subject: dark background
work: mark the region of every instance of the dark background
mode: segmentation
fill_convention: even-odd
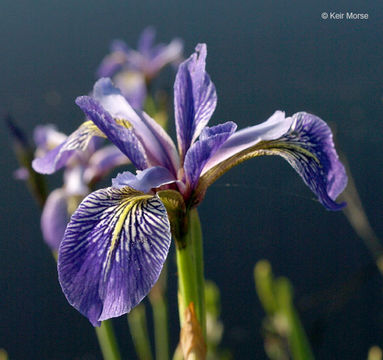
[[[285,110],[288,115],[304,110],[320,116],[336,129],[338,147],[347,157],[369,220],[378,235],[382,235],[382,175],[383,64],[382,57],[383,3],[378,1],[313,2],[211,1],[55,1],[0,0],[0,112],[11,112],[28,134],[40,123],[56,123],[62,131],[70,134],[82,120],[83,115],[74,103],[75,97],[88,93],[94,83],[96,67],[107,52],[111,39],[121,38],[134,47],[140,31],[148,25],[155,25],[160,41],[168,41],[177,35],[185,40],[185,56],[189,55],[199,41],[208,43],[208,70],[217,88],[219,103],[210,124],[233,120],[240,128],[264,121],[277,109]],[[222,318],[225,324],[225,346],[233,349],[234,359],[265,359],[260,325],[264,315],[255,294],[252,273],[255,262],[264,257],[271,262],[275,273],[289,277],[295,287],[295,300],[318,359],[364,359],[371,345],[383,345],[383,282],[365,246],[355,233],[342,212],[328,212],[318,203],[296,174],[282,159],[266,157],[252,160],[232,170],[210,188],[200,210],[205,240],[206,276],[218,283],[222,294]],[[97,343],[89,322],[68,305],[59,287],[54,261],[40,236],[39,210],[22,183],[12,179],[12,173],[17,167],[7,130],[1,125],[0,272],[0,346],[8,351],[11,359],[100,359]],[[124,316],[115,321],[124,357],[133,359],[131,342]],[[350,11],[370,14],[368,20],[321,20],[321,12]],[[178,331],[175,293],[176,275],[174,267],[170,272],[171,326],[174,334]],[[171,89],[173,79],[163,81]],[[178,337],[172,336],[173,348]]]

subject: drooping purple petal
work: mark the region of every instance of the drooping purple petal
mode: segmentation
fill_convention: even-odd
[[[67,162],[73,154],[75,150],[66,150],[65,147],[65,142],[60,145],[47,153],[44,157],[33,159],[32,166],[35,171],[44,174],[51,174],[58,170],[64,166],[65,166]]]
[[[114,118],[94,99],[88,96],[81,96],[76,99],[76,103],[84,112],[113,143],[127,156],[138,169],[143,169],[147,167],[147,161],[145,151],[132,130],[117,124]]]
[[[228,122],[210,128],[206,127],[202,130],[199,140],[191,146],[191,147],[187,152],[185,157],[184,168],[186,180],[192,190],[196,187],[202,170],[207,162],[229,137],[233,134],[237,126],[234,122]]]
[[[346,203],[338,204],[334,201],[347,185],[347,176],[344,167],[340,161],[335,149],[330,129],[324,121],[314,115],[303,112],[300,112],[293,115],[293,124],[289,132],[280,141],[301,147],[313,155],[312,157],[304,152],[297,152],[288,148],[286,153],[282,155],[293,167],[301,176],[304,181],[317,196],[319,200],[324,206],[330,210],[338,210],[344,207]]]
[[[286,159],[302,178],[305,183],[317,196],[319,201],[329,210],[339,210],[346,204],[337,204],[335,200],[345,187],[348,180],[343,166],[340,162],[333,143],[331,131],[324,121],[317,117],[308,113],[300,112],[287,119],[279,113],[275,114],[273,119],[269,119],[266,123],[240,131],[232,136],[216,153],[208,162],[203,170],[197,190],[202,196],[207,187],[220,176],[232,167],[247,159],[262,155],[278,155]],[[251,135],[256,135],[254,141],[251,141]]]
[[[199,135],[202,130],[207,124],[216,107],[217,97],[214,84],[205,70],[205,63],[207,52],[205,44],[198,44],[195,53],[179,66],[174,86],[174,101],[177,138],[181,157],[184,157],[189,148]]]
[[[49,151],[42,157],[36,158],[32,163],[34,170],[43,174],[51,174],[63,167],[76,151],[85,151],[91,140],[94,136],[101,137],[105,135],[90,121],[86,121],[74,132],[69,136],[67,137],[65,141],[55,148]]]
[[[134,189],[142,192],[147,193],[153,188],[159,187],[163,185],[172,183],[176,181],[175,177],[164,167],[156,166],[158,167],[152,167],[139,172],[135,175],[129,172],[125,172],[118,175],[116,178],[112,179],[112,186],[115,188],[120,189],[126,186],[128,186]]]
[[[89,184],[97,181],[107,175],[110,171],[119,166],[129,164],[130,160],[114,145],[108,145],[98,150],[90,157],[86,168],[84,174],[84,181]]]
[[[179,166],[179,161],[177,152],[174,144],[169,136],[159,124],[145,113],[137,113],[129,104],[118,89],[114,87],[110,79],[104,78],[96,82],[93,93],[95,99],[100,102],[101,106],[114,118],[125,119],[132,125],[132,129],[144,148],[150,166],[155,166],[159,165],[168,168],[171,172],[175,174]]]
[[[66,227],[69,222],[70,217],[68,213],[68,196],[65,190],[60,188],[51,192],[47,199],[42,212],[41,219],[41,228],[44,240],[49,246],[53,251],[58,251],[59,247],[64,235]]]
[[[89,195],[80,205],[72,217],[65,234],[59,250],[58,264],[59,280],[64,293],[70,304],[87,317],[94,326],[99,326],[101,321],[127,313],[145,297],[158,278],[167,255],[171,239],[170,226],[164,205],[156,196],[146,195],[129,188],[118,189],[108,188],[99,190]]]
[[[285,113],[281,111],[277,111],[267,120],[260,124],[240,130],[233,134],[230,138],[209,160],[203,169],[202,175],[218,164],[250,148],[263,140],[273,140],[279,138],[288,131],[292,123],[292,118],[285,118]]]

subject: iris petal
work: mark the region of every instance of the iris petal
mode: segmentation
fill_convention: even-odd
[[[166,167],[172,172],[176,174],[179,164],[178,155],[174,143],[166,132],[158,123],[143,112],[136,112],[121,94],[120,90],[114,87],[110,79],[104,78],[97,81],[94,87],[93,94],[94,98],[109,115],[114,118],[127,120],[132,125],[132,130],[144,148],[146,156],[150,166],[154,166],[158,165]]]
[[[245,141],[238,146],[237,138],[233,135],[221,148],[213,159],[206,165],[198,185],[197,191],[202,198],[208,186],[232,167],[248,159],[262,155],[281,155],[296,170],[306,184],[317,196],[319,201],[329,210],[338,210],[344,207],[345,203],[337,204],[334,200],[343,191],[347,183],[347,176],[335,150],[331,131],[324,121],[311,114],[300,112],[287,119],[282,118],[274,124],[276,128],[264,126],[264,136],[260,133],[253,143],[249,137],[247,148]],[[241,137],[247,138],[248,133],[254,132],[253,128],[241,130]],[[287,124],[291,124],[289,128],[284,134],[280,134],[280,130]]]
[[[119,189],[128,186],[142,192],[147,193],[153,188],[156,188],[166,184],[173,183],[177,181],[167,169],[163,167],[158,166],[156,167],[152,167],[139,172],[136,176],[129,172],[125,172],[120,174],[112,180],[113,187]]]
[[[35,159],[32,163],[34,170],[43,174],[51,174],[63,167],[69,160],[76,150],[84,151],[88,146],[90,141],[94,136],[101,137],[105,137],[104,135],[92,121],[86,121],[61,144],[45,154],[43,157]]]
[[[147,167],[146,154],[141,144],[131,129],[118,124],[114,118],[99,104],[99,102],[92,98],[87,96],[81,96],[76,99],[76,103],[84,112],[99,128],[108,138],[111,141],[127,156],[138,169],[143,169]],[[125,119],[123,119],[122,124],[124,124]]]
[[[177,137],[180,153],[183,158],[189,148],[199,135],[202,130],[207,124],[215,109],[217,100],[217,96],[214,84],[205,70],[207,50],[205,44],[199,44],[196,48],[196,52],[180,65],[176,77],[174,88],[174,102]]]
[[[89,319],[94,326],[99,326],[101,321],[127,313],[145,297],[158,278],[168,253],[171,238],[169,221],[164,206],[158,197],[147,195],[126,187],[122,189],[107,188],[96,191],[85,198],[72,217],[66,231],[59,251],[58,266],[59,278],[63,291],[69,302],[78,310]]]
[[[193,144],[186,154],[184,166],[186,180],[193,190],[196,187],[202,170],[206,163],[229,137],[233,134],[237,126],[232,121],[209,128],[205,127],[201,133],[199,140]]]
[[[49,245],[52,250],[57,251],[62,240],[64,233],[70,217],[68,213],[68,196],[65,190],[60,188],[55,190],[51,192],[47,199],[42,213],[41,220],[41,228],[44,240]]]

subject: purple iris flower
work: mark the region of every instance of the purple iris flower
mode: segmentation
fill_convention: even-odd
[[[58,132],[53,125],[37,126],[34,132],[34,140],[37,147],[35,154],[36,158],[33,162],[34,169],[45,174],[50,174],[61,168],[65,168],[63,186],[52,191],[47,198],[43,208],[41,219],[41,228],[44,240],[53,251],[58,251],[63,236],[71,215],[76,208],[80,200],[90,193],[90,186],[107,174],[110,170],[119,165],[128,163],[130,161],[113,145],[109,145],[101,148],[98,139],[90,139],[84,151],[68,150],[68,147],[73,139],[73,134],[69,137],[62,133]],[[75,134],[76,142],[82,133],[82,129]],[[50,160],[55,157],[59,159],[58,163]],[[50,166],[45,166],[48,162]]]
[[[177,65],[181,62],[183,49],[183,42],[179,39],[174,39],[168,44],[154,44],[156,34],[154,28],[148,27],[142,33],[138,41],[137,50],[132,49],[124,42],[120,40],[115,40],[111,46],[111,53],[104,58],[97,71],[97,77],[109,77],[113,78],[114,83],[121,91],[128,101],[131,106],[136,109],[142,109],[146,96],[147,91],[146,86],[153,78],[155,78],[162,68],[169,64],[173,64]]]
[[[322,119],[302,111],[288,118],[282,111],[276,111],[266,122],[238,131],[235,123],[229,122],[210,127],[206,126],[216,107],[217,97],[215,87],[205,69],[206,45],[200,43],[193,54],[179,66],[174,87],[174,102],[178,149],[164,130],[144,112],[135,111],[109,79],[103,78],[96,82],[92,97],[84,96],[77,98],[76,102],[92,122],[87,123],[88,137],[93,136],[96,127],[128,157],[138,170],[136,175],[129,172],[122,173],[113,180],[111,187],[93,192],[85,198],[73,215],[67,228],[59,250],[58,267],[60,283],[68,301],[96,326],[103,320],[127,313],[143,299],[157,280],[168,253],[171,239],[170,215],[159,195],[161,190],[176,193],[182,198],[186,209],[197,206],[202,200],[209,185],[231,168],[245,160],[261,155],[280,155],[288,161],[327,209],[338,210],[345,205],[335,203],[336,197],[342,192],[347,182],[345,171],[334,148],[331,131]],[[59,149],[54,157],[49,158],[46,165],[59,164],[66,155]],[[85,136],[73,135],[72,148],[80,148]]]

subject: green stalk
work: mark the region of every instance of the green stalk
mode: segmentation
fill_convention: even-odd
[[[149,360],[153,359],[149,337],[147,328],[146,317],[145,304],[141,303],[131,310],[127,317],[130,330],[132,338],[138,358],[141,360]]]
[[[102,322],[100,327],[95,328],[98,340],[104,360],[120,360],[121,358],[112,325],[110,320],[106,320]]]
[[[154,325],[155,345],[156,360],[169,360],[169,350],[168,345],[169,341],[168,336],[168,318],[166,302],[163,295],[154,302],[152,302],[153,316]]]
[[[188,229],[185,235],[180,239],[176,239],[176,251],[179,288],[179,313],[181,326],[182,328],[184,312],[190,303],[194,303],[197,319],[201,327],[204,337],[206,333],[206,318],[205,309],[204,286],[203,263],[203,258],[202,235],[197,209],[193,209],[189,211],[188,225]]]
[[[166,290],[167,274],[167,266],[166,262],[165,264],[158,281],[154,286],[149,294],[149,300],[152,308],[153,314],[154,331],[155,345],[155,350],[156,360],[168,360],[169,356],[168,313],[166,298],[164,294]]]
[[[191,228],[190,228],[192,239],[192,244],[194,252],[195,258],[196,281],[198,294],[198,298],[200,299],[197,309],[199,309],[200,315],[201,316],[200,323],[204,337],[206,337],[206,317],[205,294],[204,264],[203,255],[203,240],[201,226],[199,216],[197,210],[193,210],[190,214],[190,222]]]

